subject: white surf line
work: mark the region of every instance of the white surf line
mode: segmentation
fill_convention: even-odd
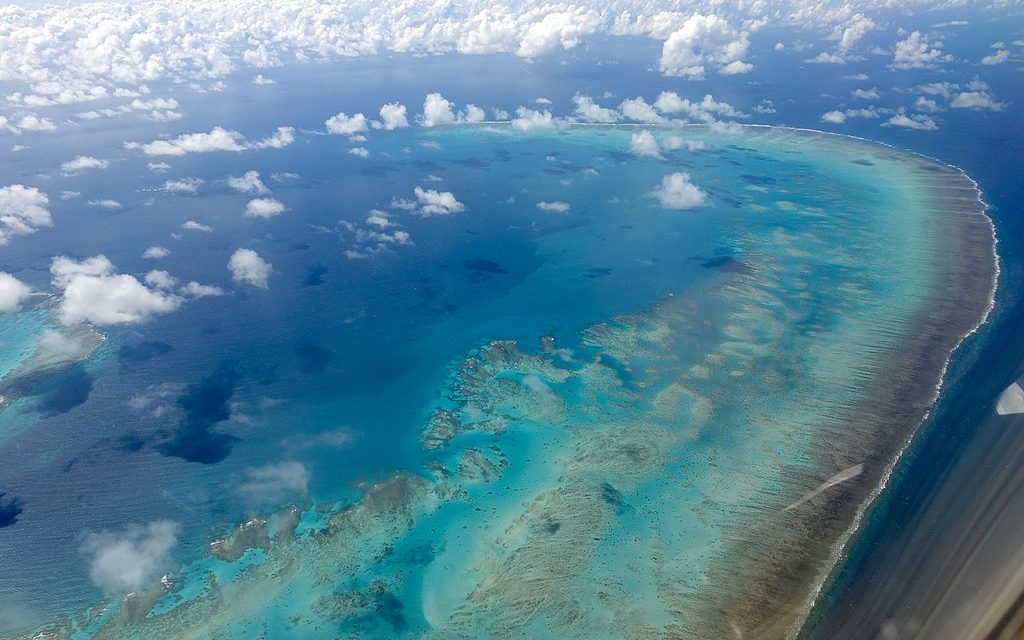
[[[864,463],[859,463],[855,465],[847,468],[834,475],[814,489],[783,509],[784,512],[789,511],[810,500],[832,487],[852,479],[860,475],[863,471]]]

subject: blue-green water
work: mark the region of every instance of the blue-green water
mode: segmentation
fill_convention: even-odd
[[[13,439],[27,454],[4,466],[1,487],[20,476],[24,511],[4,551],[39,559],[33,567],[0,567],[0,583],[27,598],[69,611],[101,600],[87,583],[76,532],[120,527],[124,522],[176,521],[182,529],[166,584],[120,607],[94,608],[59,633],[101,637],[195,636],[407,637],[650,637],[666,633],[709,638],[750,623],[739,597],[757,583],[780,602],[804,604],[830,567],[828,553],[809,548],[800,586],[774,584],[757,551],[808,533],[808,521],[849,518],[840,506],[881,476],[885,455],[870,461],[849,495],[843,486],[788,512],[783,510],[832,475],[859,462],[877,434],[854,419],[873,400],[880,371],[902,373],[903,344],[914,339],[919,317],[962,292],[943,291],[948,232],[956,223],[936,204],[929,162],[852,139],[761,128],[721,134],[697,127],[657,133],[705,141],[709,149],[641,159],[627,152],[632,128],[581,128],[523,133],[502,127],[394,131],[374,139],[371,159],[353,159],[335,139],[308,136],[272,157],[275,167],[296,167],[300,177],[271,185],[290,211],[269,221],[242,218],[243,200],[214,185],[202,199],[162,195],[148,206],[144,197],[104,223],[119,235],[115,252],[85,236],[75,252],[81,258],[102,250],[125,271],[142,270],[141,250],[157,241],[171,243],[172,255],[160,265],[181,278],[223,285],[232,295],[189,302],[184,309],[137,329],[112,331],[83,375],[87,397]],[[232,285],[223,265],[238,246],[252,247],[275,266],[268,292]],[[690,210],[665,209],[653,193],[664,176],[685,170],[708,202]],[[423,218],[402,208],[417,187],[453,192],[465,210]],[[365,218],[376,207],[412,238],[375,253]],[[308,489],[253,483],[253,469],[297,464],[309,475]],[[228,560],[209,558],[207,543],[248,517],[258,517]],[[218,171],[236,175],[264,161],[258,157],[219,159]],[[3,416],[39,414],[30,394]],[[981,317],[979,308],[943,338],[954,341]],[[189,218],[212,226],[211,234],[179,231]],[[64,517],[62,528],[33,515],[33,506]],[[820,544],[827,552],[845,527],[837,521]],[[800,612],[780,607],[777,624],[790,624]],[[49,580],[59,566],[72,575],[60,586]],[[90,428],[87,447],[66,434]],[[540,202],[565,202],[568,211],[543,210]]]

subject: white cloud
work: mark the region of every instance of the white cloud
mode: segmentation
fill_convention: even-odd
[[[31,288],[9,273],[4,272],[0,272],[0,313],[7,313],[17,310],[25,299],[31,294]]]
[[[657,140],[650,131],[646,130],[631,134],[630,147],[630,151],[636,155],[645,156],[660,157],[661,155]]]
[[[276,81],[261,74],[257,74],[252,81],[253,84],[262,86],[265,85],[272,85],[276,84]]]
[[[146,321],[155,315],[171,312],[180,307],[183,299],[144,284],[133,276],[125,274],[117,274],[113,265],[105,256],[99,255],[79,262],[63,256],[53,258],[50,269],[54,288],[62,293],[60,312],[60,320],[67,325],[89,322],[99,325],[132,324]]]
[[[833,110],[823,114],[820,121],[833,124],[842,124],[846,122],[846,115],[843,111],[837,110]]]
[[[167,171],[171,168],[171,165],[165,162],[158,162],[156,163],[148,163],[148,169],[155,173],[163,173]]]
[[[204,232],[208,233],[213,231],[212,227],[192,220],[188,220],[181,225],[181,228],[185,230],[191,230]]]
[[[892,68],[903,69],[932,67],[937,63],[951,60],[952,56],[942,54],[942,42],[930,42],[928,37],[915,30],[905,39],[898,42],[895,47]]]
[[[254,251],[250,249],[238,249],[231,256],[228,263],[228,268],[231,272],[233,280],[240,283],[246,283],[261,288],[268,288],[268,279],[273,270],[272,264],[265,261]]]
[[[523,131],[551,128],[555,126],[555,122],[551,112],[546,110],[540,111],[523,107],[518,107],[516,111],[516,117],[512,121],[512,126],[517,129]]]
[[[859,88],[852,91],[851,96],[858,99],[871,100],[877,100],[881,94],[875,86],[869,89],[863,89]]]
[[[838,40],[838,46],[840,50],[847,51],[853,47],[860,39],[876,27],[875,22],[870,18],[861,14],[856,14],[840,26],[837,26],[830,37],[833,40]]]
[[[120,202],[114,199],[93,199],[86,202],[88,205],[108,209],[120,209],[124,207]]]
[[[749,72],[754,66],[742,61],[749,46],[748,33],[735,28],[726,20],[716,15],[694,14],[665,40],[660,61],[660,69],[666,75],[687,77],[691,79],[703,78],[709,65],[716,68],[721,72],[728,75]]]
[[[679,210],[692,209],[705,203],[707,197],[705,193],[690,181],[690,175],[686,172],[676,172],[663,177],[661,186],[652,193],[664,208]]]
[[[477,123],[482,122],[485,118],[485,111],[481,108],[473,104],[467,104],[463,116],[463,120],[468,123]]]
[[[238,488],[238,493],[249,503],[269,504],[277,506],[290,499],[305,497],[308,493],[310,474],[305,466],[297,462],[283,462],[246,470],[246,479]]]
[[[984,56],[981,60],[981,64],[989,66],[1005,63],[1009,58],[1009,51],[1005,49],[1002,49],[990,55]]]
[[[266,195],[272,192],[263,182],[258,171],[251,170],[239,177],[231,176],[226,180],[229,187],[239,192],[251,195]]]
[[[919,95],[914,104],[914,108],[919,111],[931,113],[941,111],[942,109],[935,100],[929,99]]]
[[[442,192],[430,189],[424,189],[418,186],[414,188],[414,194],[417,199],[416,209],[420,214],[425,216],[438,215],[447,215],[465,210],[465,205],[457,200],[452,192],[448,191]]]
[[[690,140],[682,138],[681,136],[674,135],[666,137],[663,143],[663,147],[667,150],[676,150],[684,148],[692,152],[708,150],[707,144],[700,140]]]
[[[206,133],[186,133],[170,140],[158,140],[148,143],[127,142],[124,146],[129,149],[139,149],[149,156],[180,156],[191,153],[205,153],[221,151],[239,152],[252,149],[281,148],[294,142],[294,129],[290,127],[279,127],[274,134],[256,142],[248,142],[242,134],[217,126]]]
[[[206,182],[198,177],[184,177],[186,178],[165,181],[163,188],[166,191],[176,193],[182,193],[197,194],[199,187]]]
[[[543,211],[562,213],[566,213],[570,210],[570,206],[567,202],[557,201],[550,202],[542,201],[537,203],[537,208]]]
[[[580,7],[573,7],[568,11],[546,13],[540,20],[529,25],[522,34],[516,55],[531,58],[546,54],[559,48],[568,49],[575,47],[583,36],[597,31],[602,21],[597,12]]]
[[[574,112],[577,117],[588,122],[611,123],[616,121],[621,117],[616,110],[602,107],[596,104],[591,97],[577,93],[573,97],[573,101],[576,106]]]
[[[105,160],[83,155],[79,155],[72,160],[61,163],[61,171],[66,174],[70,174],[79,172],[90,169],[103,169],[109,167],[109,162]]]
[[[145,526],[130,526],[121,534],[107,532],[87,534],[80,549],[89,561],[89,574],[91,581],[109,596],[120,596],[152,586],[161,573],[169,568],[170,553],[176,544],[180,528],[175,522],[164,520],[151,523]]]
[[[652,124],[664,122],[665,118],[658,113],[652,105],[648,104],[641,96],[633,99],[626,99],[620,104],[619,109],[623,116],[628,119],[640,122]]]
[[[952,108],[962,108],[978,110],[985,109],[989,109],[995,111],[1002,111],[1006,105],[995,100],[985,89],[980,90],[968,91],[957,93],[952,99],[949,106]]]
[[[142,257],[146,259],[163,259],[171,254],[170,250],[160,246],[151,246],[144,251]]]
[[[286,206],[281,202],[272,198],[256,198],[251,200],[247,204],[245,214],[246,217],[256,217],[266,219],[276,216],[287,210]]]
[[[354,155],[358,157],[367,158],[370,156],[370,151],[365,147],[360,146],[351,148],[348,151],[349,154]]]
[[[22,117],[17,123],[16,128],[23,131],[51,131],[56,129],[56,126],[52,120],[40,117],[35,114],[29,114]]]
[[[329,133],[340,135],[352,135],[368,130],[368,123],[366,117],[361,113],[357,113],[351,116],[347,115],[345,112],[341,112],[325,120],[325,125]]]
[[[164,270],[154,270],[147,273],[144,279],[145,283],[151,287],[165,290],[173,288],[177,284],[177,280],[168,272]]]
[[[893,116],[886,121],[885,125],[894,126],[916,130],[936,130],[939,128],[933,119],[922,115],[908,115],[900,113]]]
[[[713,123],[719,118],[746,118],[745,114],[737,110],[729,103],[715,100],[711,94],[705,94],[700,102],[693,102],[688,99],[682,98],[674,92],[666,91],[660,94],[654,103],[654,107],[663,114],[680,115],[691,121]],[[637,105],[636,108],[640,109],[643,105]]]
[[[452,103],[445,98],[439,93],[431,93],[426,96],[423,106],[423,114],[421,118],[421,124],[426,127],[431,127],[441,125],[456,123],[456,118],[453,112]]]
[[[386,130],[392,130],[409,126],[406,107],[398,102],[385,104],[380,108],[379,113],[382,122],[381,127]]]
[[[29,187],[19,184],[12,184],[0,188],[0,246],[5,245],[15,236],[26,235],[33,233],[39,228],[52,226],[52,219],[48,209],[49,200],[46,194],[34,187]]]
[[[182,295],[193,298],[212,297],[225,295],[226,291],[216,286],[201,284],[195,281],[190,281],[179,290]]]

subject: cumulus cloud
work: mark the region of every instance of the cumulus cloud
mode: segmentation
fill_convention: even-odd
[[[4,272],[0,272],[0,313],[6,313],[18,310],[22,303],[31,293],[31,288],[9,273]]]
[[[375,122],[375,126],[388,130],[392,130],[409,126],[406,107],[398,102],[385,104],[380,108],[379,113],[381,120],[379,124]]]
[[[181,229],[188,230],[199,231],[208,233],[213,231],[212,227],[192,220],[188,220],[181,225]]]
[[[980,64],[988,66],[1001,64],[1006,62],[1009,58],[1009,51],[1005,49],[1001,49],[994,53],[983,57]]]
[[[703,78],[709,66],[726,75],[745,73],[751,70],[754,66],[741,60],[746,55],[749,44],[747,32],[736,29],[727,20],[716,15],[694,14],[665,40],[659,65],[665,75],[687,77],[691,79]]]
[[[163,188],[166,191],[174,193],[180,193],[197,194],[199,187],[206,182],[198,177],[187,177],[179,179],[165,181]]]
[[[453,111],[452,103],[439,93],[431,93],[426,96],[423,106],[423,113],[421,119],[421,124],[426,127],[431,127],[441,125],[456,123],[456,117]]]
[[[361,113],[357,113],[351,116],[347,115],[345,112],[341,112],[325,120],[325,125],[329,133],[340,135],[346,135],[350,136],[368,130],[368,123],[366,117]]]
[[[15,236],[26,235],[33,233],[39,228],[52,226],[52,219],[48,209],[49,200],[46,194],[34,187],[29,187],[19,184],[12,184],[0,188],[0,246],[5,245]]]
[[[349,154],[354,155],[358,157],[367,158],[370,156],[370,151],[365,147],[360,146],[351,148],[348,151]]]
[[[252,195],[268,195],[271,191],[261,179],[258,171],[252,170],[247,172],[240,177],[231,176],[227,179],[227,183],[230,188],[242,193]]]
[[[1006,104],[997,101],[984,89],[966,91],[957,93],[951,101],[949,107],[954,108],[971,109],[976,110],[987,109],[995,111],[1001,111],[1005,108]]]
[[[650,131],[646,130],[631,134],[630,147],[630,151],[637,155],[643,156],[660,157],[661,155],[657,140]]]
[[[522,57],[533,58],[550,52],[559,48],[570,49],[576,46],[583,36],[595,32],[601,24],[600,15],[595,11],[573,6],[572,10],[547,13],[537,22],[530,24],[522,35],[516,54]]]
[[[294,142],[294,129],[290,127],[279,127],[274,134],[256,142],[250,142],[239,132],[216,126],[210,132],[186,133],[169,140],[158,140],[148,143],[126,142],[124,146],[129,149],[138,149],[150,156],[180,156],[192,153],[205,153],[222,151],[239,152],[252,149],[281,148]]]
[[[859,88],[852,91],[850,95],[854,98],[866,100],[877,100],[881,94],[875,86],[869,89],[863,89]]]
[[[888,126],[893,126],[915,130],[929,131],[936,130],[939,128],[933,119],[929,117],[921,115],[908,115],[903,113],[899,113],[888,119],[884,124]]]
[[[225,295],[226,291],[216,286],[201,284],[195,281],[190,281],[179,290],[182,295],[193,298],[212,297]]]
[[[447,215],[460,212],[464,210],[465,206],[462,202],[458,201],[452,192],[448,191],[441,192],[433,189],[424,189],[418,186],[414,188],[414,194],[417,200],[416,207],[416,211],[424,216],[441,215]]]
[[[537,208],[543,211],[562,213],[566,213],[570,210],[570,206],[568,203],[561,201],[554,201],[552,202],[542,201],[537,203]]]
[[[310,473],[305,466],[297,462],[283,462],[246,470],[246,479],[238,488],[238,493],[249,503],[280,505],[289,499],[302,498],[308,495],[308,487],[310,479]]]
[[[620,111],[625,118],[640,122],[652,124],[664,122],[665,118],[651,105],[646,102],[641,96],[636,98],[623,100],[619,107]]]
[[[535,129],[540,129],[551,128],[555,126],[555,122],[551,112],[546,110],[542,111],[522,107],[516,109],[516,117],[512,121],[512,126],[518,130],[527,131]]]
[[[177,542],[180,528],[175,522],[164,520],[142,526],[132,525],[121,533],[107,532],[86,534],[80,550],[89,562],[89,575],[92,582],[110,596],[119,596],[151,586],[161,573],[169,568],[170,554]]]
[[[164,270],[154,270],[146,273],[144,280],[147,285],[160,289],[170,289],[177,285],[177,280],[168,272]]]
[[[246,283],[261,288],[268,288],[268,280],[273,270],[272,264],[263,260],[254,250],[242,248],[235,251],[230,258],[227,266],[235,282]]]
[[[72,160],[61,163],[61,171],[66,174],[78,173],[85,170],[94,169],[103,169],[108,167],[109,163],[108,161],[89,156],[79,155]]]
[[[891,66],[896,69],[924,68],[934,66],[938,63],[951,60],[952,56],[942,54],[942,42],[930,42],[928,37],[915,30],[907,38],[896,43],[893,60]]]
[[[256,198],[251,200],[247,204],[245,214],[246,217],[256,217],[266,219],[276,216],[287,210],[286,206],[281,202],[272,198]]]
[[[143,258],[148,259],[162,259],[170,255],[172,253],[167,249],[160,246],[152,246],[143,251]]]
[[[184,302],[180,297],[163,291],[152,283],[144,284],[132,275],[116,273],[114,266],[104,255],[98,255],[80,262],[62,255],[53,259],[50,267],[53,288],[62,294],[60,306],[60,320],[67,325],[89,322],[100,325],[133,324],[143,322],[157,315],[174,311]]]
[[[588,122],[607,123],[611,123],[617,121],[620,117],[619,113],[615,110],[599,106],[591,97],[577,93],[573,98],[575,106],[574,114],[580,119]]]
[[[705,193],[690,181],[690,175],[686,172],[676,172],[663,177],[661,185],[652,193],[663,207],[670,209],[681,210],[692,209],[705,203],[707,197]]]
[[[93,199],[86,202],[88,205],[108,209],[120,209],[124,207],[120,202],[114,199]]]
[[[654,103],[653,107],[664,114],[679,116],[691,121],[707,123],[712,123],[721,118],[746,118],[746,114],[738,110],[728,103],[715,100],[711,94],[705,94],[699,102],[680,97],[676,92],[666,91],[660,94]]]

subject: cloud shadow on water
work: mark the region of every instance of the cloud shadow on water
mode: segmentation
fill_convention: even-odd
[[[231,363],[224,363],[212,374],[198,383],[189,386],[176,402],[186,415],[167,440],[160,445],[159,450],[164,455],[204,464],[213,464],[223,461],[230,453],[233,446],[239,439],[234,436],[214,431],[213,426],[230,418],[230,401],[238,383],[238,375]]]
[[[0,492],[0,528],[8,527],[16,523],[19,515],[22,511],[23,503],[18,497],[13,497],[5,501],[6,492]]]

